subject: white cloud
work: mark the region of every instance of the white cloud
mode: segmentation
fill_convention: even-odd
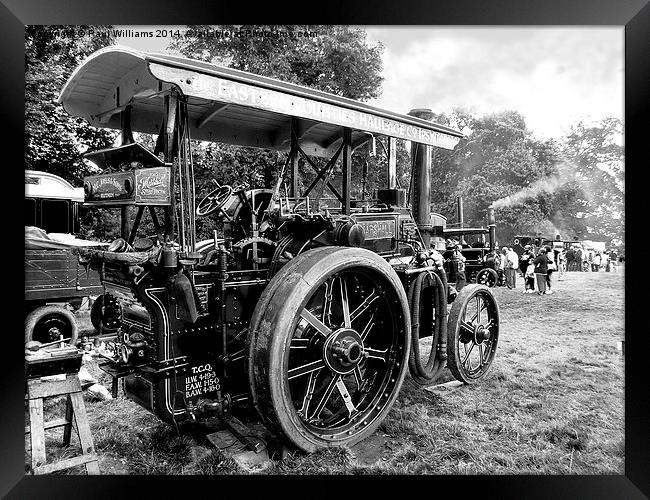
[[[623,28],[520,28],[502,27],[480,28],[389,28],[368,28],[369,39],[382,41],[385,46],[383,95],[372,103],[401,113],[417,107],[429,107],[437,112],[448,111],[455,107],[471,108],[484,113],[508,109],[521,112],[532,130],[539,136],[558,136],[579,119],[597,119],[609,116],[623,117]]]

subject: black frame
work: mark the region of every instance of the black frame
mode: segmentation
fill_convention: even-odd
[[[640,158],[646,148],[647,139],[643,133],[648,117],[650,62],[647,57],[650,10],[646,0],[578,0],[568,3],[561,0],[548,0],[543,2],[461,0],[440,3],[402,2],[397,10],[392,1],[349,4],[319,9],[318,23],[325,24],[462,24],[491,25],[503,24],[542,25],[625,25],[625,57],[626,79],[625,88],[626,162],[633,166],[627,170],[642,182],[626,182],[626,201],[643,199],[639,189],[646,179],[641,177],[645,161]],[[251,16],[250,7],[243,3],[235,14],[233,3],[215,5],[191,0],[182,4],[165,0],[134,2],[118,1],[76,0],[65,2],[4,0],[10,7],[0,6],[3,40],[0,63],[3,68],[2,88],[5,144],[20,145],[24,139],[24,24],[189,24],[199,22],[238,22]],[[447,487],[459,492],[484,494],[489,491],[499,498],[577,498],[642,498],[650,494],[650,479],[646,473],[649,456],[650,405],[647,387],[641,373],[641,357],[645,352],[640,335],[635,335],[631,326],[640,308],[633,307],[642,296],[634,298],[628,281],[626,291],[630,306],[626,308],[627,351],[626,376],[626,476],[556,477],[495,476],[485,477],[432,477],[436,490]],[[225,491],[225,482],[248,489],[252,486],[264,487],[269,477],[246,477],[241,484],[236,478],[158,478],[151,480],[135,477],[23,477],[23,416],[24,379],[22,360],[12,354],[5,358],[6,372],[0,383],[5,401],[0,446],[1,495],[10,492],[8,498],[46,498],[87,495],[96,498],[109,498],[146,488],[147,496],[165,492],[167,496],[177,492],[187,493],[188,488],[204,487],[212,494]],[[268,24],[288,21],[273,2],[256,8],[257,19],[251,20]],[[293,477],[291,487],[310,487],[304,483],[313,479],[307,477]],[[8,148],[17,160],[6,165],[21,164],[23,154],[19,147]],[[632,265],[636,260],[637,250],[631,245],[627,262]],[[6,222],[16,224],[15,232],[21,231],[20,216]],[[22,350],[21,345],[8,351],[13,353]],[[17,175],[18,169],[13,167],[11,175]],[[627,217],[637,217],[631,210]]]

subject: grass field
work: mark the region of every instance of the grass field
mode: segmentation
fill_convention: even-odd
[[[624,272],[622,266],[617,273],[568,273],[565,282],[554,282],[552,295],[523,294],[523,281],[518,277],[517,290],[493,289],[500,307],[501,319],[499,346],[491,373],[478,384],[461,386],[455,390],[423,390],[407,378],[392,411],[373,436],[354,448],[329,450],[310,455],[290,451],[259,474],[624,474],[624,356],[619,343],[624,340]],[[103,474],[247,474],[226,452],[210,446],[200,429],[184,426],[177,431],[122,396],[115,400],[94,401],[88,396],[86,406]],[[58,447],[61,431],[48,431],[46,443],[55,456],[74,456],[77,450]],[[62,402],[49,404],[49,413],[62,412]],[[81,468],[68,470],[68,474],[85,474]],[[100,381],[110,388],[109,378],[103,375]]]

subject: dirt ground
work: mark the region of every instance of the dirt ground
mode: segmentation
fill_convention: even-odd
[[[230,450],[218,450],[205,439],[206,428],[168,426],[121,395],[116,399],[99,401],[86,393],[86,405],[102,474],[236,474],[249,473],[274,474],[624,474],[624,266],[615,273],[567,273],[565,281],[554,279],[552,295],[523,294],[523,281],[519,276],[516,289],[493,288],[500,309],[501,319],[499,345],[492,369],[483,381],[469,386],[450,382],[438,387],[423,389],[407,378],[393,409],[374,435],[351,449],[333,449],[309,455],[291,451],[273,456],[274,460],[256,468],[240,463]],[[58,431],[48,431],[46,442],[53,456],[74,456],[76,448],[60,448]],[[109,389],[110,378],[98,371],[92,359],[85,366]],[[78,313],[83,332],[91,330],[86,309]],[[47,410],[51,415],[63,409],[62,402],[52,402]],[[85,474],[80,467],[65,473]],[[447,371],[439,382],[453,379]]]

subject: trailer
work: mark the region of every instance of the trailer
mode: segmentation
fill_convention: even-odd
[[[480,381],[489,371],[495,357],[499,333],[499,307],[489,287],[472,284],[451,298],[443,265],[435,260],[430,239],[442,237],[442,229],[431,216],[429,195],[431,147],[453,148],[463,135],[459,131],[431,122],[432,112],[418,109],[404,115],[305,87],[181,57],[151,54],[113,46],[94,53],[73,72],[59,98],[67,112],[96,126],[121,129],[122,145],[87,154],[104,172],[84,180],[85,203],[121,209],[121,235],[106,250],[85,249],[81,256],[102,273],[102,284],[120,305],[120,324],[104,369],[123,381],[126,395],[170,424],[217,416],[230,423],[232,416],[253,408],[267,428],[287,443],[307,452],[333,446],[352,445],[374,432],[391,409],[407,372],[422,387],[436,382],[445,366],[465,384]],[[224,184],[217,166],[212,188],[197,197],[191,139],[277,151],[285,155],[270,186],[233,186]],[[395,186],[395,155],[386,155],[386,184],[369,198],[352,198],[352,157],[380,136],[385,136],[391,149],[397,138],[411,141],[413,165],[412,207],[406,204],[405,192]],[[217,228],[209,239],[197,239],[195,217],[211,218]],[[133,141],[133,131],[158,135],[154,152]],[[300,189],[298,161],[314,172]],[[156,234],[141,233],[145,218]]]
[[[75,249],[82,245],[98,246],[96,242],[80,240],[74,236],[79,230],[79,210],[84,198],[83,188],[75,188],[61,177],[46,172],[26,170],[25,175],[25,322],[25,342],[35,340],[44,343],[62,339],[71,344],[77,343],[78,327],[73,311],[78,310],[85,298],[103,295],[103,289],[98,272],[81,266]],[[102,313],[95,304],[93,317]]]

